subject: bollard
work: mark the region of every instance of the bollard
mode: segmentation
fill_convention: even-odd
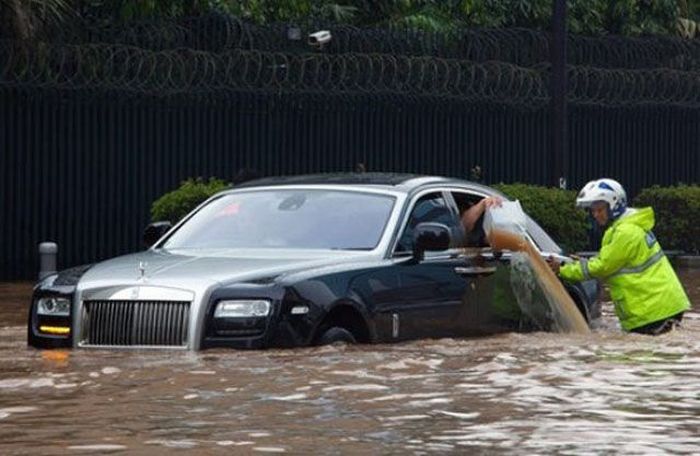
[[[58,248],[57,244],[53,242],[43,242],[39,244],[39,261],[40,259],[39,281],[50,275],[56,273],[57,256]]]

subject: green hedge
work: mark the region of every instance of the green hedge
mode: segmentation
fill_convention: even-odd
[[[670,187],[662,187],[656,186],[642,190],[632,203],[633,207],[653,207],[656,217],[654,232],[663,248],[667,250],[678,250],[691,254],[700,254],[700,185],[679,185]],[[524,210],[536,220],[566,251],[571,252],[589,249],[588,237],[589,227],[585,211],[575,208],[576,192],[523,184],[499,184],[493,186],[511,198],[520,200]]]
[[[181,183],[180,187],[177,189],[165,194],[152,203],[151,210],[151,221],[170,221],[175,224],[197,206],[215,193],[216,193],[231,186],[224,181],[213,177],[207,181],[201,178],[191,178]]]
[[[656,186],[642,190],[633,202],[633,207],[643,207],[650,206],[654,209],[656,222],[654,232],[664,250],[679,250],[692,254],[700,254],[700,185],[679,185],[670,187],[662,187]]]
[[[510,198],[519,200],[524,210],[544,228],[557,242],[565,251],[570,253],[588,249],[588,236],[589,224],[587,223],[585,211],[575,208],[576,191],[567,190],[515,183],[517,184],[499,184],[492,186],[505,194]]]

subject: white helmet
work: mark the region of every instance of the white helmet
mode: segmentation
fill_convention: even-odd
[[[576,207],[589,208],[595,201],[602,201],[608,203],[611,213],[612,219],[616,219],[625,212],[627,205],[627,198],[625,190],[617,181],[607,178],[589,181],[581,190],[576,199]]]

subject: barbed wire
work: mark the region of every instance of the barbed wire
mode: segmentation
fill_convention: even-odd
[[[494,61],[483,62],[422,56],[416,57],[387,54],[325,54],[313,53],[299,54],[238,49],[217,53],[186,49],[155,51],[130,46],[101,44],[75,45],[41,43],[32,47],[18,41],[0,41],[0,85],[7,87],[28,87],[68,90],[105,90],[164,96],[182,94],[202,95],[217,92],[251,91],[277,94],[366,95],[397,97],[435,97],[469,103],[501,104],[530,109],[540,108],[549,101],[549,64],[543,64],[530,68]],[[568,69],[569,101],[574,104],[622,107],[652,104],[700,108],[700,79],[697,72],[666,69],[622,70],[570,65]]]
[[[243,21],[236,17],[219,13],[211,13],[202,16],[178,19],[151,21],[137,21],[107,26],[83,24],[79,27],[67,28],[51,39],[69,44],[88,44],[92,43],[119,44],[153,50],[170,50],[184,47],[217,53],[237,49],[292,53],[304,53],[314,50],[306,44],[307,34],[323,28],[331,31],[333,39],[322,51],[333,54],[355,53],[366,54],[376,53],[415,56],[429,56],[482,62],[494,60],[530,67],[550,60],[549,49],[550,35],[543,31],[519,28],[467,29],[445,33],[433,33],[407,29],[371,29],[335,24],[318,24],[312,29],[303,30],[293,24],[275,24],[260,26]],[[679,70],[700,70],[700,41],[661,36],[645,37],[622,37],[616,36],[592,37],[568,35],[568,63],[572,65],[632,69],[669,68]]]
[[[397,95],[453,98],[471,102],[486,102],[521,105],[546,103],[546,92],[537,71],[499,62],[477,63],[428,57],[411,57],[375,54],[292,54],[237,50],[217,54],[188,49],[151,51],[133,47],[110,45],[45,45],[30,48],[5,41],[0,44],[0,80],[2,85],[20,87],[117,90],[162,95],[219,91],[261,91],[277,93],[317,93]]]
[[[696,108],[700,107],[700,78],[696,72],[691,72],[667,69],[624,70],[616,69],[605,69],[577,66],[579,67],[569,67],[567,72],[569,84],[568,99],[571,103],[585,105],[601,105],[613,107],[652,105],[685,107]]]

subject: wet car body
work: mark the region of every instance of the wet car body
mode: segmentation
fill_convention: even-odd
[[[499,193],[489,187],[456,179],[412,175],[363,173],[353,174],[300,176],[257,180],[213,196],[166,233],[149,250],[53,274],[36,285],[30,311],[27,341],[34,347],[203,349],[214,347],[253,348],[306,346],[340,339],[365,343],[402,341],[407,339],[469,336],[522,329],[548,329],[546,318],[535,321],[520,311],[508,285],[510,252],[494,252],[484,245],[464,249],[459,216],[465,205]],[[594,282],[566,286],[587,320],[598,315],[598,285]],[[529,219],[528,237],[544,255],[561,254],[561,248],[533,221]],[[417,249],[417,232],[430,235],[433,228],[437,235],[449,233],[450,245]],[[252,217],[264,211],[267,217],[239,235],[221,231],[217,225],[234,232],[247,210]],[[62,315],[50,314],[58,303],[68,306]],[[307,245],[303,248],[292,245],[296,236]]]

